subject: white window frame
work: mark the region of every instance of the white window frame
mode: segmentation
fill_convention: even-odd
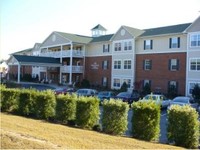
[[[113,69],[118,70],[122,69],[122,61],[120,60],[114,60],[113,67]],[[114,63],[118,62],[117,63],[117,64]],[[120,61],[120,65],[119,63]],[[117,66],[117,67],[116,68],[116,66]]]
[[[191,34],[190,37],[190,47],[200,47],[200,33],[195,33],[197,34]]]
[[[114,51],[121,51],[122,49],[122,43],[121,42],[117,42],[115,43],[114,44]]]
[[[171,40],[171,48],[178,48],[178,37],[172,37]]]
[[[107,70],[108,68],[108,60],[104,60],[103,63],[103,70]]]
[[[122,69],[129,70],[132,68],[132,61],[130,60],[124,60],[124,65],[123,63],[124,68]],[[126,62],[127,62],[127,63],[126,64]],[[125,67],[126,67],[126,68],[125,69]]]
[[[151,70],[151,64],[152,66],[151,61],[150,59],[145,59],[144,62],[145,62],[144,67],[145,70]]]
[[[121,82],[120,78],[114,78],[113,81],[113,87],[116,88],[120,88],[121,86]],[[118,81],[120,82],[115,82]]]
[[[108,81],[107,77],[103,77],[102,86],[106,87],[108,82]]]
[[[145,49],[143,50],[151,50],[151,46],[152,48],[151,44],[151,40],[149,39],[147,40],[145,40]]]
[[[131,88],[131,84],[132,82],[130,78],[125,78],[127,79],[123,79],[123,84],[125,82],[127,84],[128,88]]]
[[[176,59],[171,59],[170,68],[171,71],[177,71],[178,60]]]
[[[200,71],[200,58],[190,58],[190,64],[189,62],[190,67],[190,71]],[[196,69],[192,69],[192,63],[192,62],[196,64],[193,64],[193,65],[195,68]],[[198,64],[198,62],[199,62],[199,63]]]

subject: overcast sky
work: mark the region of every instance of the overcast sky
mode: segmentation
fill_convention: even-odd
[[[0,59],[7,59],[11,53],[33,47],[35,43],[41,43],[54,31],[58,31],[83,35],[91,36],[91,29],[98,24],[100,24],[108,30],[107,33],[114,33],[119,29],[121,25],[125,25],[136,28],[141,29],[171,25],[192,22],[200,15],[200,0],[0,0]]]

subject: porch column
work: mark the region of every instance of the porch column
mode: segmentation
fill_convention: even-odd
[[[62,81],[62,76],[61,67],[63,66],[60,66],[59,78],[59,82],[61,85]]]
[[[18,76],[17,83],[20,83],[20,70],[21,66],[22,65],[18,64]]]
[[[73,52],[73,44],[71,43],[70,56],[70,71],[69,80],[69,84],[72,84],[72,68],[73,62],[72,58]]]

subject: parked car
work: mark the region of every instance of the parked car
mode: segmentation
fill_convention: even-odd
[[[135,93],[127,92],[122,92],[120,93],[116,96],[111,98],[117,99],[121,99],[123,102],[127,102],[128,104],[132,104],[134,100],[135,101],[138,101],[140,97],[140,95],[134,92]]]
[[[98,93],[97,90],[93,89],[80,89],[76,91],[76,94],[79,96],[88,96],[86,97],[93,96],[97,96]]]
[[[99,98],[102,103],[104,99],[110,100],[110,98],[115,96],[115,93],[111,91],[101,91],[103,92],[99,92],[97,96]]]
[[[73,88],[58,88],[54,90],[54,91],[56,95],[63,94],[68,94],[66,93],[72,94],[70,93],[75,92]]]
[[[156,101],[156,103],[160,105],[162,109],[163,108],[167,108],[170,104],[171,100],[166,98],[164,95],[160,94],[149,94],[145,96],[141,101],[145,101],[150,100]]]
[[[184,106],[185,105],[189,105],[194,108],[197,109],[197,103],[195,103],[195,102],[192,98],[184,96],[180,96],[176,97],[171,101],[169,106],[168,107],[169,110],[171,107],[171,106],[176,105]]]

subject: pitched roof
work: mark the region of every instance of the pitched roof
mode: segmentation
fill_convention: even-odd
[[[105,31],[108,30],[101,25],[99,24],[97,25],[93,28],[90,30],[96,30],[96,29]]]
[[[79,43],[84,43],[85,44],[89,43],[92,39],[91,37],[80,35],[67,33],[54,31],[56,32],[55,33],[59,34],[65,38],[66,38],[72,41],[72,42]]]
[[[147,36],[151,36],[158,35],[167,34],[180,33],[184,32],[187,28],[187,27],[191,25],[191,23],[187,23],[183,24],[176,25],[161,27],[148,29],[144,29],[145,32],[141,35],[140,36],[140,37]]]
[[[134,28],[126,26],[121,26],[124,28],[134,37],[136,37],[142,34],[143,32],[144,34],[144,31],[139,29]]]
[[[31,52],[33,48],[30,48],[22,50],[12,53],[13,54],[17,54],[22,53]]]
[[[18,55],[13,55],[13,56],[18,62],[25,63],[38,63],[53,64],[58,64],[59,66],[60,62],[59,59],[54,58],[50,57],[46,57],[34,56]]]
[[[104,35],[97,37],[93,37],[92,41],[89,43],[97,42],[110,41],[110,40],[114,34],[110,34],[108,35]]]

